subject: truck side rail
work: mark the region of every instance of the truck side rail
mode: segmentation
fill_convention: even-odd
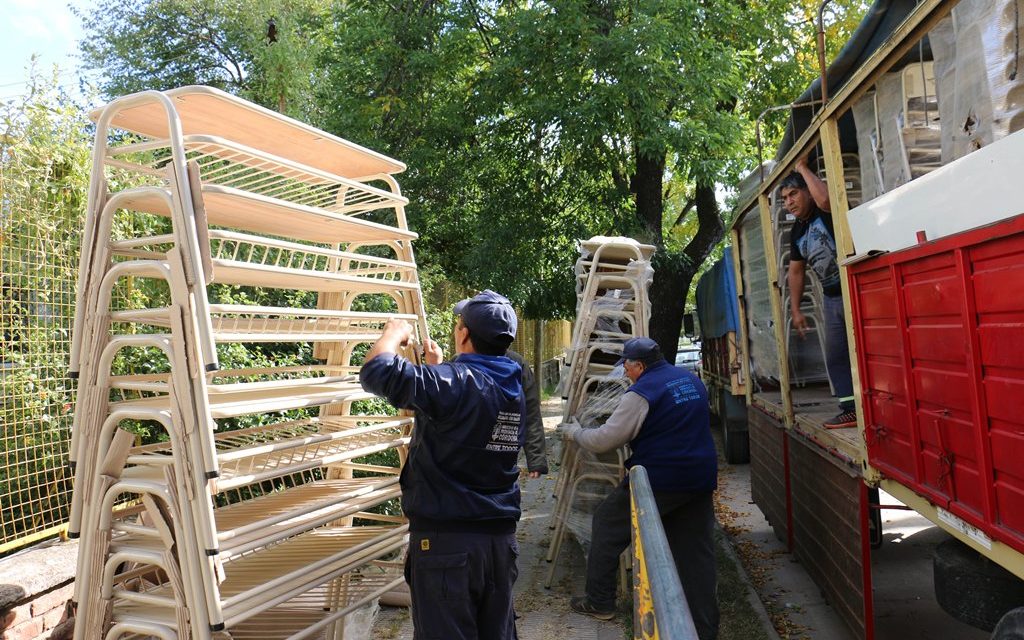
[[[629,472],[631,503],[632,557],[634,589],[634,639],[670,638],[674,640],[697,640],[697,634],[690,609],[687,602],[664,531],[645,467],[633,466]]]

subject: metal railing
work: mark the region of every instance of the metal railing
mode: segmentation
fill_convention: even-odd
[[[698,640],[692,617],[667,540],[646,470],[641,466],[633,466],[629,472],[631,502],[633,579],[634,585],[634,639]]]

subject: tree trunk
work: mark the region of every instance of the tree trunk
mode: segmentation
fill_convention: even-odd
[[[698,218],[698,231],[680,254],[669,255],[662,244],[655,258],[655,269],[654,282],[650,290],[651,307],[650,336],[658,343],[667,359],[672,363],[677,348],[687,296],[694,276],[704,261],[723,236],[724,232],[713,184],[698,183],[696,189],[696,210]]]
[[[661,248],[663,244],[662,227],[662,217],[664,208],[663,197],[665,162],[666,155],[664,150],[649,156],[636,153],[636,171],[631,181],[631,189],[635,195],[636,209],[636,214],[648,235],[647,241]]]
[[[654,280],[650,289],[651,313],[648,333],[660,346],[664,355],[670,362],[674,360],[690,285],[698,269],[725,233],[715,195],[714,183],[698,182],[694,198],[698,224],[698,231],[682,252],[669,253],[665,246],[662,225],[664,211],[663,192],[666,155],[663,151],[650,156],[636,152],[636,171],[631,181],[631,188],[635,196],[637,217],[645,229],[648,241],[658,247],[654,259]]]

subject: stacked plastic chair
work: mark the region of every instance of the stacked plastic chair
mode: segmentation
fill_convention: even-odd
[[[355,347],[376,340],[388,318],[400,317],[416,324],[422,341],[427,326],[402,196],[393,175],[405,169],[399,162],[209,87],[189,87],[124,96],[95,112],[96,140],[82,252],[70,370],[80,378],[71,452],[76,477],[69,531],[81,539],[75,591],[77,640],[342,638],[348,614],[402,582],[400,557],[407,541],[405,520],[378,507],[399,495],[398,475],[413,424],[409,415],[355,415],[352,403],[373,397],[361,389],[352,359]],[[270,361],[257,368],[223,370],[217,355],[238,345],[264,346]],[[281,301],[316,298],[316,307],[247,305],[245,291],[274,291]],[[165,295],[158,305],[145,308],[123,293],[143,279]],[[124,427],[136,424],[158,431],[160,442],[138,446]],[[245,287],[229,303],[218,303],[211,284]],[[364,459],[390,449],[398,450],[394,466]],[[314,355],[317,364],[297,365],[277,352]],[[385,312],[353,311],[367,295]],[[149,367],[146,372],[123,371],[126,356]],[[250,428],[227,430],[241,418]]]
[[[648,335],[650,308],[648,290],[654,274],[650,261],[656,248],[628,238],[596,237],[580,244],[581,256],[575,266],[577,281],[577,304],[571,344],[562,377],[563,401],[563,422],[574,422],[586,428],[600,427],[614,409],[629,383],[615,364],[621,356],[623,344],[631,338]],[[552,521],[554,531],[546,559],[552,563],[544,586],[550,587],[565,534],[570,530],[585,545],[589,544],[592,510],[621,479],[626,453],[622,450],[598,456],[582,450],[568,441],[563,446]]]

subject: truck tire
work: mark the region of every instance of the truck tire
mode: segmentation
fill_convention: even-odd
[[[933,574],[936,599],[941,608],[958,620],[985,631],[992,631],[1000,620],[1008,611],[1024,605],[1024,581],[954,538],[936,545],[933,558]]]
[[[1019,607],[1008,612],[1001,618],[994,630],[990,640],[1024,640],[1024,607]]]
[[[745,399],[731,394],[723,388],[719,394],[719,405],[721,409],[721,421],[723,437],[723,446],[726,459],[729,464],[746,464],[750,460],[748,429],[747,423]]]
[[[710,421],[712,426],[722,424],[722,395],[723,391],[712,379],[705,383],[708,396],[710,415]]]

